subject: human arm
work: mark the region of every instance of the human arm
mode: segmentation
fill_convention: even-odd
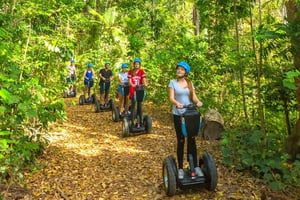
[[[120,84],[124,84],[124,83],[120,74],[119,73],[118,78]]]
[[[83,79],[88,79],[86,76],[86,74],[87,70],[85,70],[83,74]]]
[[[93,67],[92,70],[92,79],[94,77],[95,73]]]
[[[193,102],[198,106],[196,107],[202,107],[203,106],[203,102],[201,102],[198,98],[196,94],[195,89],[193,89],[193,100],[192,98]]]
[[[144,86],[148,86],[148,84],[146,78],[146,77],[142,79],[142,83]]]
[[[105,77],[102,76],[102,70],[100,70],[98,76],[99,74],[99,78],[104,81],[105,81]]]
[[[169,101],[178,108],[181,109],[183,108],[183,105],[175,99],[175,95],[174,88],[169,87]]]
[[[134,73],[130,70],[128,73],[128,82],[130,87],[135,87],[136,86],[133,82],[132,78],[133,74]]]

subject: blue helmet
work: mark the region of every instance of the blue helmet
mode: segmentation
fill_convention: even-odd
[[[74,63],[75,63],[75,60],[73,59],[69,62]]]
[[[176,68],[179,66],[184,68],[187,74],[189,74],[191,70],[189,64],[183,61],[182,61],[178,63],[177,62]]]
[[[86,65],[90,68],[94,66],[93,65],[92,63],[88,63],[88,65]]]
[[[120,66],[123,68],[128,68],[128,64],[124,63]]]
[[[133,63],[137,62],[141,64],[141,59],[137,58],[135,58],[133,62],[135,62]]]

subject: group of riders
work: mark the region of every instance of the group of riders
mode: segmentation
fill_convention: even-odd
[[[182,131],[181,126],[182,115],[186,110],[185,105],[194,103],[198,108],[204,105],[197,97],[193,83],[188,78],[191,69],[188,63],[182,61],[176,64],[176,72],[177,78],[170,81],[168,86],[169,92],[169,99],[172,106],[173,121],[177,139],[177,149],[178,171],[179,180],[183,178],[183,160],[185,137],[187,137],[187,154],[192,154],[195,160],[197,160],[197,154],[195,136],[191,135],[185,136]],[[136,88],[140,85],[147,86],[146,75],[145,71],[141,67],[141,59],[137,58],[133,60],[133,68],[128,71],[129,65],[124,62],[121,66],[121,71],[118,75],[118,87],[117,91],[119,99],[119,105],[120,111],[123,106],[123,113],[129,113],[129,99],[133,99]],[[114,78],[112,71],[110,69],[110,62],[104,62],[104,68],[99,71],[98,76],[100,79],[99,86],[100,84],[100,105],[105,106],[108,102],[111,83]],[[85,86],[84,95],[87,93],[89,88],[93,86],[93,80],[96,75],[93,68],[93,64],[89,63],[83,74],[84,86]],[[67,78],[67,82],[74,82],[76,74],[76,69],[74,65],[75,61],[71,60],[70,66],[68,66],[69,72],[69,77]],[[196,174],[200,176],[201,171],[197,163],[195,169]],[[124,95],[124,87],[129,86],[129,95]]]
[[[125,114],[129,114],[129,99],[133,98],[136,87],[140,85],[147,86],[146,75],[145,71],[141,67],[141,59],[135,58],[133,61],[133,69],[128,70],[130,66],[126,63],[121,64],[121,70],[118,74],[118,85],[117,94],[119,99],[118,103],[119,109],[124,108],[122,112]],[[107,60],[104,64],[104,68],[100,69],[100,71],[96,75],[93,67],[95,66],[91,63],[88,63],[86,68],[83,74],[84,92],[84,96],[88,95],[87,99],[91,98],[89,91],[92,86],[93,88],[95,77],[99,78],[100,94],[100,107],[107,107],[110,97],[110,92],[111,82],[113,81],[114,77],[112,70],[110,68],[111,63]],[[68,71],[67,84],[69,84],[69,91],[73,91],[74,87],[74,82],[76,77],[76,73],[75,60],[72,59],[67,67]],[[129,88],[129,93],[128,95],[124,93],[124,88]]]

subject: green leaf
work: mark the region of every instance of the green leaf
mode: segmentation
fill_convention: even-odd
[[[13,134],[9,131],[0,131],[0,135],[2,136],[6,135],[10,135]]]
[[[283,82],[283,86],[287,88],[292,90],[296,90],[297,89],[296,85],[292,82],[290,81],[292,80],[284,79]]]
[[[0,89],[0,97],[2,97],[5,101],[11,98],[12,96],[10,92],[3,88],[4,89]]]

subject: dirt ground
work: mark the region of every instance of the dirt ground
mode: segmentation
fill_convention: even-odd
[[[41,170],[25,174],[25,190],[19,198],[14,198],[13,190],[7,190],[6,199],[57,199],[104,200],[108,199],[115,200],[155,200],[170,199],[174,200],[185,199],[210,199],[215,200],[232,199],[245,199],[249,200],[268,199],[298,199],[296,192],[278,193],[270,192],[260,180],[244,172],[236,172],[222,165],[218,142],[203,141],[197,137],[198,154],[201,155],[205,150],[212,154],[217,166],[218,176],[218,183],[215,191],[209,191],[203,188],[184,190],[178,190],[175,196],[169,197],[165,194],[162,179],[162,163],[164,158],[170,155],[176,156],[176,140],[171,118],[170,109],[166,107],[157,107],[150,103],[144,103],[144,114],[151,115],[153,128],[152,133],[122,138],[122,122],[113,122],[111,111],[95,113],[93,105],[78,105],[78,98],[65,99],[66,103],[67,121],[53,125],[47,134],[50,144],[45,150],[44,154],[38,161]]]

